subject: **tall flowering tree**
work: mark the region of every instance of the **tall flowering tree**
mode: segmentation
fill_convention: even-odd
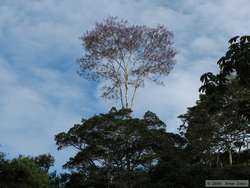
[[[102,88],[102,97],[112,99],[119,99],[122,108],[132,108],[137,90],[145,85],[145,80],[148,79],[158,84],[163,84],[161,77],[168,75],[175,63],[174,59],[176,52],[172,46],[172,42],[173,34],[163,26],[159,26],[155,28],[148,27],[144,25],[131,25],[126,21],[118,19],[114,17],[110,17],[100,23],[96,23],[95,27],[91,30],[86,32],[81,38],[84,49],[84,54],[78,61],[80,65],[80,69],[79,74],[88,79],[98,81],[104,81],[104,85]]]

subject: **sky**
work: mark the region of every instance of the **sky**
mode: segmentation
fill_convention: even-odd
[[[186,108],[192,106],[198,98],[198,89],[201,84],[199,80],[200,75],[205,72],[217,72],[216,61],[225,53],[228,46],[227,42],[232,36],[249,34],[250,28],[250,0],[244,0],[161,0],[56,0],[0,0],[0,145],[0,151],[4,151],[8,157],[14,157],[19,154],[28,155],[36,155],[44,153],[50,153],[56,157],[55,169],[60,169],[62,164],[73,154],[73,150],[57,151],[54,139],[55,134],[67,130],[83,118],[104,112],[111,108],[116,103],[109,101],[104,101],[99,95],[98,83],[91,82],[82,78],[76,73],[79,68],[76,62],[83,52],[82,46],[79,37],[92,28],[95,23],[109,16],[115,16],[119,18],[128,20],[131,24],[143,24],[152,27],[162,24],[174,33],[174,46],[178,53],[176,57],[176,64],[169,76],[164,79],[165,87],[155,85],[150,82],[146,82],[146,86],[138,92],[135,101],[134,115],[141,117],[146,110],[154,111],[167,125],[167,131],[176,132],[180,122],[177,116],[186,112]]]

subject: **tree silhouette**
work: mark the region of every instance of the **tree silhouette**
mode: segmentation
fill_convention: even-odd
[[[57,142],[58,149],[62,149],[66,147],[73,147],[77,149],[78,153],[67,162],[64,167],[75,170],[81,174],[82,180],[85,185],[93,181],[96,182],[102,181],[106,184],[102,187],[116,187],[133,188],[133,187],[145,185],[149,171],[155,166],[166,143],[174,147],[174,143],[165,131],[165,125],[153,112],[147,112],[143,119],[133,118],[129,115],[131,111],[125,110],[116,111],[114,108],[107,114],[102,114],[94,116],[87,120],[83,120],[81,124],[77,124],[67,132],[58,133],[55,138]]]

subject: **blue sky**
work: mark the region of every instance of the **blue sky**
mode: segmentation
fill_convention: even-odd
[[[5,151],[10,158],[18,154],[35,155],[49,152],[56,157],[57,170],[72,153],[71,151],[56,151],[54,136],[57,132],[65,131],[84,117],[88,117],[96,113],[104,112],[116,103],[109,101],[103,101],[99,96],[98,84],[84,80],[76,74],[78,67],[75,61],[81,56],[82,48],[79,38],[85,31],[92,28],[95,22],[99,21],[108,16],[117,16],[132,23],[143,24],[150,26],[156,26],[163,23],[175,34],[174,43],[178,52],[176,67],[165,80],[166,86],[162,87],[147,83],[145,88],[140,90],[136,99],[134,113],[140,117],[147,109],[155,112],[166,122],[168,131],[175,131],[180,123],[177,116],[185,112],[187,107],[193,105],[198,96],[198,89],[200,85],[199,78],[202,73],[209,71],[216,72],[216,60],[226,52],[228,38],[237,35],[249,34],[250,28],[250,0],[244,0],[161,0],[76,0],[72,1],[66,0],[0,0],[0,132],[0,138],[1,150]]]

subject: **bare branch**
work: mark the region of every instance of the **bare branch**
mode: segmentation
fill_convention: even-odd
[[[137,90],[144,85],[146,78],[156,83],[161,83],[162,76],[168,75],[175,63],[174,57],[176,53],[172,46],[172,42],[173,34],[167,30],[164,26],[160,26],[153,28],[137,25],[129,25],[127,21],[121,20],[120,21],[113,17],[110,17],[102,22],[96,24],[94,29],[85,33],[85,35],[81,38],[85,51],[82,58],[78,62],[80,65],[80,74],[86,78],[92,80],[100,81],[104,80],[108,81],[113,86],[107,86],[103,91],[103,97],[114,98],[115,95],[119,96],[122,107],[131,108],[133,104]]]

